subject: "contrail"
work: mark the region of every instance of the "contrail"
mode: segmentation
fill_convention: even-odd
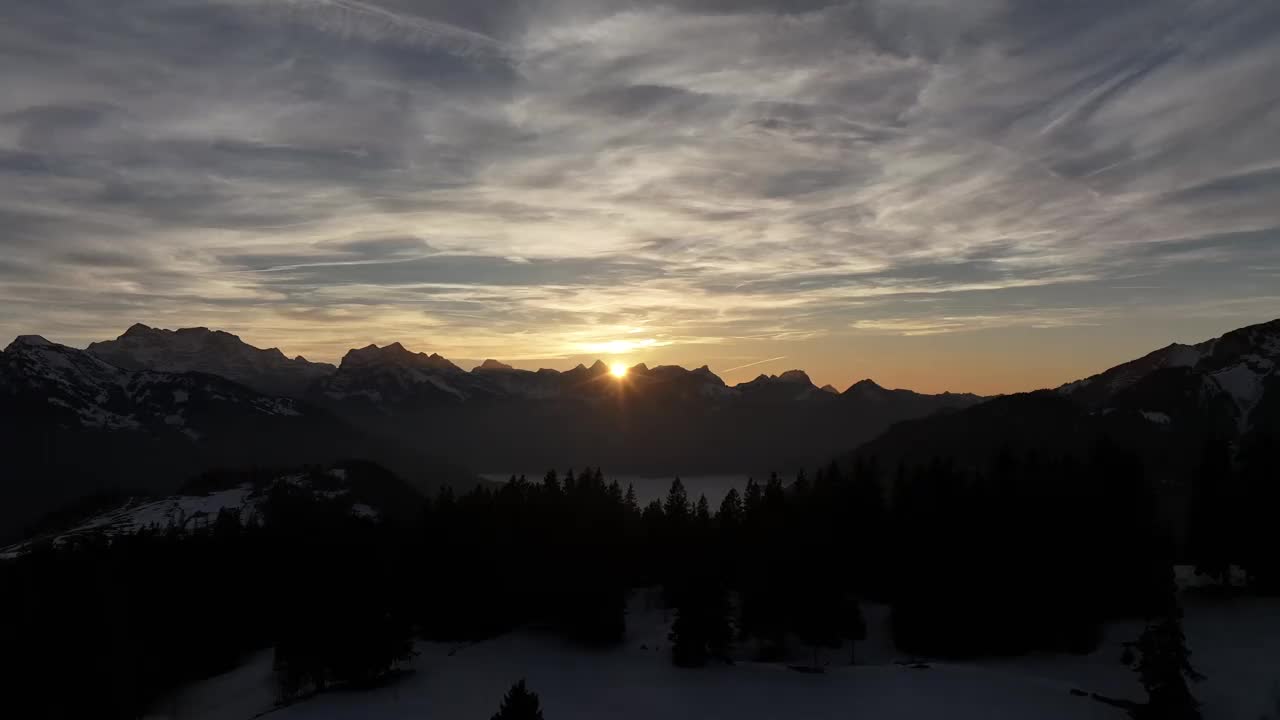
[[[738,370],[762,364],[784,359],[788,356],[780,356],[778,357],[756,361],[742,365],[722,371],[720,374],[726,374]]]

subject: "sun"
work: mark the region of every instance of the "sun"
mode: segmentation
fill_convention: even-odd
[[[627,375],[628,369],[623,363],[615,363],[610,367],[610,371],[613,376],[620,379],[625,377]]]

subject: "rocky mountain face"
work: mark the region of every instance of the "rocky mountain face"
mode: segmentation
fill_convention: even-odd
[[[812,467],[843,449],[870,439],[896,421],[969,406],[980,399],[970,395],[928,395],[884,389],[866,380],[843,393],[817,386],[799,369],[730,386],[707,368],[635,365],[620,379],[601,361],[567,370],[519,370],[493,359],[467,371],[439,355],[412,351],[399,344],[352,349],[337,368],[285,357],[277,350],[259,350],[226,333],[199,328],[171,331],[135,326],[119,338],[80,351],[33,336],[19,338],[0,355],[0,447],[16,480],[0,486],[0,535],[62,504],[91,494],[124,490],[165,492],[208,468],[277,467],[361,457],[377,461],[422,487],[470,484],[476,477],[458,467],[487,472],[539,474],[551,467],[601,465],[616,473],[761,473]]]
[[[135,324],[115,340],[92,343],[87,351],[119,367],[130,370],[151,370],[176,373],[201,372],[220,376],[247,386],[264,394],[295,397],[301,395],[314,381],[332,374],[336,368],[328,363],[313,363],[300,356],[290,359],[277,349],[260,349],[247,344],[235,335],[205,328],[188,328],[171,331]]]
[[[410,352],[398,344],[350,351],[336,373],[313,384],[306,398],[378,434],[440,452],[481,471],[535,473],[569,464],[603,466],[619,473],[717,473],[791,470],[823,461],[844,447],[867,440],[897,420],[970,405],[981,399],[971,395],[923,395],[907,391],[887,391],[866,380],[850,394],[816,387],[803,371],[794,370],[729,387],[706,366],[691,370],[681,367],[636,365],[618,379],[603,361],[562,372],[518,370],[492,359],[467,372],[437,355]]]
[[[521,370],[491,358],[468,372],[438,354],[415,352],[398,343],[352,349],[337,368],[249,346],[230,334],[201,328],[166,331],[135,325],[117,340],[90,345],[91,354],[124,369],[175,372],[197,371],[225,377],[262,393],[296,398],[349,422],[368,434],[414,450],[443,454],[482,471],[540,473],[548,467],[592,463],[623,473],[764,472],[821,462],[842,448],[865,441],[898,420],[971,405],[981,399],[971,395],[923,395],[907,391],[888,391],[867,380],[844,393],[830,386],[819,389],[801,369],[729,386],[707,368],[637,365],[619,380],[602,360],[568,370]]]
[[[997,398],[960,412],[903,423],[858,451],[862,454],[879,456],[882,461],[917,463],[936,457],[950,458],[968,466],[978,467],[1000,450],[1035,451],[1049,456],[1066,454],[1083,455],[1102,438],[1139,451],[1155,481],[1179,485],[1198,464],[1207,441],[1227,442],[1236,458],[1254,452],[1274,452],[1280,432],[1280,319],[1231,331],[1222,336],[1193,345],[1173,344],[1098,374],[1057,388]]]
[[[462,484],[471,476],[417,453],[373,438],[326,411],[294,399],[267,395],[223,377],[204,373],[122,369],[89,352],[55,344],[35,335],[16,339],[0,355],[0,454],[7,470],[0,486],[0,538],[62,504],[93,494],[120,490],[161,491],[174,489],[196,473],[219,467],[268,467],[330,462],[349,457],[374,458],[423,483],[446,476]]]

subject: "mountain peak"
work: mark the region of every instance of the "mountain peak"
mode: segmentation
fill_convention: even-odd
[[[21,335],[16,337],[9,347],[10,350],[20,346],[31,347],[49,347],[55,345],[41,335]]]
[[[823,392],[835,395],[839,395],[839,390],[831,384],[826,384],[819,389]]]
[[[473,369],[473,371],[507,371],[514,370],[513,366],[494,359],[485,359],[480,365]]]
[[[805,371],[797,369],[793,369],[784,372],[777,377],[777,381],[801,384],[813,384]]]
[[[146,335],[155,332],[155,330],[149,326],[142,323],[135,323],[128,328],[120,337],[132,337],[142,335]]]
[[[342,360],[341,368],[348,370],[354,368],[384,366],[453,371],[461,372],[461,369],[448,360],[437,354],[416,353],[407,349],[399,342],[394,342],[386,346],[380,347],[374,343],[363,348],[350,350]]]

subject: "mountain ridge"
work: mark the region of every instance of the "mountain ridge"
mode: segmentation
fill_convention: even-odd
[[[1001,452],[1034,453],[1042,457],[1086,456],[1103,441],[1137,451],[1156,482],[1175,486],[1185,484],[1201,462],[1200,456],[1210,444],[1225,443],[1234,457],[1274,452],[1280,437],[1280,319],[1227,331],[1223,335],[1190,345],[1174,343],[1088,377],[1050,389],[1002,396],[949,414],[918,418],[894,426],[882,435],[850,453],[894,464],[919,465],[944,457],[975,471]]]
[[[269,394],[302,396],[311,384],[338,371],[342,366],[367,365],[383,363],[465,373],[485,373],[502,372],[563,375],[569,373],[592,376],[606,374],[611,367],[600,359],[565,370],[545,368],[529,371],[492,358],[467,371],[439,353],[414,352],[399,341],[380,346],[374,343],[348,350],[337,365],[310,361],[301,355],[290,358],[277,348],[261,348],[248,344],[235,334],[203,326],[180,328],[173,330],[152,327],[142,323],[134,323],[115,339],[90,343],[85,350],[125,369],[144,369],[178,372],[196,371],[223,376]],[[799,368],[776,375],[763,374],[727,387],[734,388],[776,380],[803,385],[813,385],[807,373]],[[660,367],[677,367],[689,372],[701,371],[715,375],[706,364],[697,368],[669,365]],[[936,393],[980,397],[971,393],[944,392]],[[628,369],[647,371],[648,367],[641,363]],[[297,374],[292,380],[280,376],[288,372]],[[825,385],[843,394],[834,384]]]
[[[147,370],[171,372],[204,372],[225,377],[267,394],[287,396],[300,396],[312,382],[336,371],[336,367],[326,363],[313,363],[300,356],[290,359],[277,348],[261,349],[248,344],[233,334],[204,327],[182,328],[175,330],[158,329],[136,322],[116,339],[91,343],[85,350],[126,370]]]
[[[90,495],[122,489],[157,491],[171,490],[194,474],[221,467],[269,467],[332,462],[354,457],[380,461],[426,489],[445,481],[464,486],[476,477],[418,451],[372,437],[327,410],[298,399],[266,394],[219,375],[195,371],[179,373],[121,368],[88,351],[57,344],[37,335],[24,335],[9,344],[0,355],[0,456],[5,459],[7,482],[0,483],[0,539],[18,527],[63,504]]]

